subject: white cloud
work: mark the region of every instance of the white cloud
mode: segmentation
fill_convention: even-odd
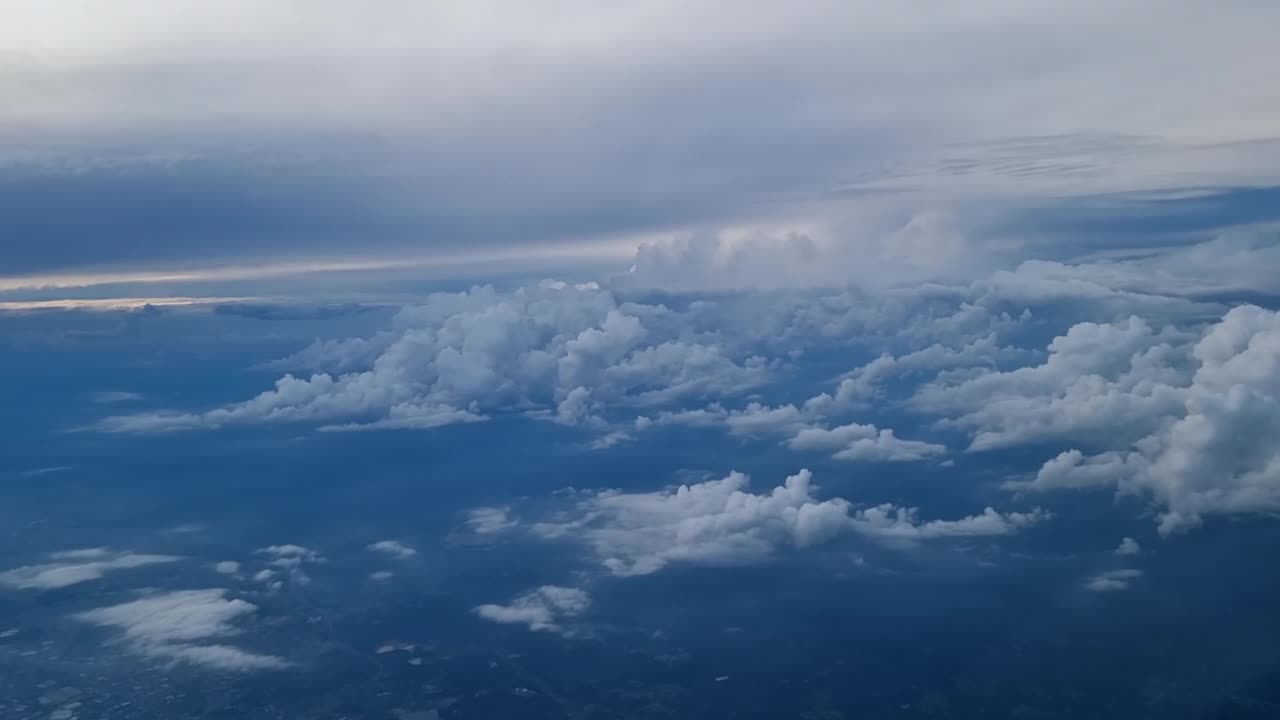
[[[1049,344],[1046,362],[1009,371],[988,371],[944,376],[919,388],[909,402],[916,411],[943,417],[940,426],[972,431],[971,451],[992,450],[1036,442],[1065,439],[1086,440],[1114,445],[1128,439],[1134,441],[1153,430],[1181,405],[1187,378],[1179,366],[1182,349],[1171,344],[1178,339],[1173,331],[1157,332],[1143,319],[1135,316],[1117,324],[1078,323]]]
[[[1143,576],[1142,571],[1133,569],[1121,569],[1104,572],[1090,579],[1085,585],[1086,589],[1095,592],[1114,592],[1128,589],[1134,580]]]
[[[372,580],[380,582],[389,580],[394,577],[394,573],[392,571],[384,570],[379,570],[371,573],[369,577]]]
[[[287,374],[276,382],[275,388],[249,400],[202,413],[143,413],[105,418],[97,428],[108,432],[150,432],[212,428],[239,423],[310,422],[329,430],[422,429],[483,420],[493,414],[523,412],[569,424],[601,429],[603,414],[616,407],[661,405],[687,398],[734,396],[766,381],[770,370],[763,359],[727,350],[715,333],[698,331],[660,307],[622,303],[598,286],[545,283],[505,293],[481,286],[467,292],[433,294],[421,305],[405,308],[394,318],[392,332],[382,334],[353,359],[344,346],[317,345],[304,352],[306,365],[326,364],[322,355],[336,353],[335,363],[346,368],[358,360],[360,365],[341,374],[317,373],[305,378]]]
[[[99,579],[111,572],[173,562],[181,559],[176,556],[112,551],[102,547],[51,553],[52,562],[15,568],[0,573],[0,585],[21,589],[56,589]]]
[[[112,404],[138,401],[143,399],[141,395],[133,392],[123,391],[99,391],[91,394],[90,397],[93,402],[99,404]]]
[[[516,597],[509,605],[484,604],[474,608],[474,612],[482,618],[498,623],[527,625],[531,631],[563,632],[562,621],[578,616],[590,606],[591,598],[585,591],[575,588],[545,585]]]
[[[294,544],[286,544],[282,545],[273,545],[261,548],[255,552],[273,558],[272,563],[284,567],[293,567],[303,563],[322,563],[327,560],[319,553],[306,547]]]
[[[384,540],[370,544],[367,549],[386,554],[398,559],[407,559],[416,555],[417,550],[396,540]]]
[[[1124,537],[1113,553],[1120,556],[1132,556],[1140,554],[1141,550],[1141,546],[1137,541],[1130,537]]]
[[[519,520],[511,516],[511,508],[507,506],[495,506],[474,508],[467,513],[466,525],[475,533],[481,535],[493,535],[503,533],[515,528],[519,525]]]
[[[77,614],[76,618],[84,622],[119,629],[133,650],[144,655],[177,663],[185,663],[218,670],[241,671],[285,668],[290,664],[275,656],[254,653],[232,646],[211,641],[239,634],[236,623],[257,610],[256,606],[239,599],[227,599],[227,591],[219,589],[168,592]]]
[[[1164,535],[1199,525],[1205,515],[1280,512],[1280,385],[1280,313],[1246,305],[1231,309],[1186,350],[1194,369],[1184,386],[1181,374],[1153,363],[1135,376],[1147,397],[1164,396],[1178,400],[1172,407],[1147,407],[1145,416],[1130,419],[1147,434],[1132,438],[1131,447],[1089,456],[1073,449],[1044,464],[1034,481],[1012,483],[1014,488],[1034,491],[1095,486],[1113,486],[1124,492],[1149,496],[1160,509],[1159,530]]]
[[[240,563],[235,561],[220,561],[214,565],[216,572],[223,574],[232,575],[237,574],[240,569]]]
[[[803,469],[767,494],[750,494],[747,476],[736,472],[722,479],[682,485],[676,489],[651,493],[600,492],[587,494],[568,517],[534,526],[534,533],[545,538],[566,538],[586,543],[604,566],[617,576],[651,574],[674,562],[702,565],[734,565],[762,562],[784,547],[803,548],[825,542],[843,533],[855,532],[876,540],[902,542],[961,536],[1006,535],[1046,518],[1043,512],[1000,514],[989,507],[983,514],[958,520],[918,522],[916,510],[886,504],[858,511],[844,498],[815,499],[809,471]]]
[[[887,429],[878,430],[874,425],[861,425],[854,423],[830,429],[806,428],[796,433],[787,444],[792,450],[832,452],[835,459],[854,461],[890,462],[917,461],[946,454],[945,446],[926,442],[903,440],[896,437],[893,430]]]

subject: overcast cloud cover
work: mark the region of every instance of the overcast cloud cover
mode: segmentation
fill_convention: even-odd
[[[907,281],[1010,260],[1010,244],[1038,241],[1022,219],[1035,208],[1060,210],[1063,197],[1082,197],[1072,212],[1078,222],[1171,211],[1160,199],[1276,184],[1280,103],[1270,86],[1280,61],[1270,50],[1280,11],[1269,3],[1227,1],[886,3],[816,0],[755,6],[712,0],[693,2],[380,3],[375,9],[334,2],[178,2],[121,7],[87,0],[59,0],[13,6],[0,36],[1,193],[8,209],[1,260],[6,287],[147,280],[150,285],[186,282],[286,276],[320,268],[403,269],[406,257],[430,264],[460,255],[537,268],[626,263],[637,243],[678,239],[677,257],[692,253],[719,270],[712,277],[676,262],[661,244],[636,260],[684,286]],[[1037,254],[1057,256],[1074,250],[1037,247]]]

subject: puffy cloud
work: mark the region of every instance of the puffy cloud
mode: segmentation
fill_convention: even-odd
[[[369,578],[372,580],[380,582],[389,580],[394,577],[394,573],[387,570],[381,570],[370,573]]]
[[[407,559],[416,555],[417,551],[413,548],[398,541],[392,540],[384,540],[367,545],[369,550],[386,554],[398,559]]]
[[[298,361],[310,365],[349,368],[343,373],[318,372],[304,378],[286,374],[268,391],[246,401],[200,413],[143,413],[105,418],[97,429],[116,432],[147,432],[211,428],[240,423],[310,422],[331,430],[428,428],[487,419],[491,414],[524,412],[572,425],[603,426],[602,416],[617,406],[663,405],[685,398],[712,398],[735,395],[766,382],[770,369],[763,359],[724,348],[715,332],[698,330],[661,307],[618,302],[614,295],[592,284],[573,286],[545,283],[504,293],[482,286],[463,293],[437,293],[420,305],[405,308],[392,319],[393,329],[357,346],[328,342],[308,348]]]
[[[993,366],[1000,362],[1024,358],[1028,353],[1019,349],[1000,345],[996,333],[990,332],[959,347],[935,343],[924,348],[900,355],[883,354],[849,374],[838,386],[833,401],[838,404],[845,405],[874,398],[881,393],[883,384],[889,379],[915,373],[932,372],[944,369],[972,367]]]
[[[306,547],[294,544],[285,544],[281,545],[272,545],[258,549],[256,553],[272,558],[271,564],[283,568],[293,568],[305,563],[322,563],[327,561],[320,553]]]
[[[19,567],[0,573],[0,585],[21,589],[56,589],[99,579],[109,573],[122,570],[172,562],[181,559],[176,556],[113,551],[103,548],[89,548],[77,550],[58,552],[50,555],[51,562],[35,565]]]
[[[954,520],[935,520],[919,523],[917,509],[884,504],[858,511],[853,518],[853,529],[862,534],[888,541],[906,542],[951,537],[974,537],[1007,535],[1050,519],[1052,514],[1039,508],[1023,513],[1017,512],[1001,513],[988,506],[981,514]]]
[[[1090,457],[1071,450],[1044,464],[1034,481],[1013,484],[1019,489],[1036,490],[1112,485],[1124,492],[1147,495],[1160,507],[1159,529],[1163,535],[1199,525],[1205,515],[1280,512],[1280,398],[1280,313],[1248,305],[1233,308],[1204,332],[1188,353],[1197,365],[1187,386],[1159,385],[1168,375],[1154,368],[1147,383],[1150,396],[1167,395],[1179,400],[1173,408],[1149,408],[1150,415],[1135,422],[1150,433],[1133,441],[1131,450],[1117,450]]]
[[[1138,555],[1141,551],[1140,545],[1137,541],[1130,537],[1124,537],[1121,542],[1114,551],[1114,554],[1121,556],[1131,556]]]
[[[1133,581],[1143,576],[1142,571],[1134,569],[1118,569],[1104,572],[1092,578],[1085,583],[1085,588],[1094,592],[1114,592],[1128,589]]]
[[[1043,465],[1032,480],[1011,480],[1004,483],[1005,489],[1016,490],[1046,491],[1061,489],[1080,489],[1112,486],[1127,474],[1123,457],[1113,453],[1090,457],[1084,455],[1081,451],[1072,449],[1063,452]]]
[[[882,541],[903,542],[961,536],[1006,535],[1048,517],[1043,512],[1004,515],[988,508],[983,514],[958,520],[919,522],[915,509],[884,505],[856,511],[845,498],[815,499],[810,471],[802,470],[768,493],[759,495],[748,492],[749,477],[737,471],[722,479],[682,485],[675,489],[651,493],[598,492],[586,495],[568,518],[533,526],[534,533],[545,538],[567,538],[587,543],[602,564],[616,576],[652,574],[672,563],[707,565],[735,565],[762,562],[784,547],[804,548],[824,542],[849,531]]]
[[[221,561],[216,563],[214,567],[217,572],[222,574],[233,575],[239,572],[240,568],[240,563],[235,561]]]
[[[889,462],[916,461],[945,454],[945,446],[925,442],[903,440],[896,437],[893,430],[887,429],[878,430],[874,425],[860,425],[855,423],[841,426],[832,429],[806,428],[796,433],[787,444],[790,448],[800,451],[817,451],[832,452],[835,459],[855,461],[885,461]]]
[[[1048,357],[1043,364],[1006,371],[987,371],[945,375],[918,388],[909,403],[914,410],[943,417],[940,426],[972,431],[971,451],[988,450],[1059,439],[1088,440],[1112,445],[1144,436],[1181,407],[1188,378],[1180,365],[1183,351],[1170,343],[1178,338],[1173,331],[1155,332],[1144,319],[1134,316],[1116,324],[1078,323],[1048,345]]]
[[[254,653],[233,646],[209,641],[239,634],[236,622],[258,610],[255,605],[239,599],[229,599],[224,589],[208,589],[168,592],[77,614],[76,618],[84,622],[120,630],[132,649],[145,656],[219,670],[240,671],[288,668],[289,663],[279,657]]]
[[[470,510],[467,514],[466,525],[475,533],[481,535],[493,535],[502,533],[513,529],[519,525],[519,520],[511,516],[511,508],[507,506],[499,506],[497,507],[481,507]]]
[[[527,625],[531,631],[563,632],[562,623],[564,619],[578,616],[590,606],[591,599],[588,593],[578,588],[545,585],[518,596],[508,605],[487,604],[478,606],[472,610],[482,618],[498,623]]]

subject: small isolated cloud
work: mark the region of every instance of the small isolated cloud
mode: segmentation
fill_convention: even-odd
[[[77,614],[75,618],[86,623],[119,629],[132,650],[149,657],[225,671],[243,671],[285,668],[290,663],[278,657],[254,653],[232,646],[211,641],[239,634],[236,622],[257,611],[255,605],[239,599],[228,599],[226,589],[206,589],[169,592]]]
[[[305,563],[309,564],[326,562],[325,558],[317,552],[302,546],[291,544],[284,545],[273,545],[258,549],[256,553],[271,557],[270,563],[276,567],[285,568],[295,568]]]
[[[367,546],[368,550],[386,554],[398,559],[407,559],[416,555],[417,551],[413,548],[400,542],[393,540],[385,540],[373,543]]]
[[[143,399],[141,395],[137,393],[125,391],[101,391],[90,394],[91,401],[98,404],[114,404],[139,401]]]
[[[222,574],[231,575],[238,573],[240,569],[240,563],[233,561],[220,561],[214,565],[215,571]]]
[[[327,562],[326,558],[315,550],[295,544],[284,544],[259,548],[256,553],[270,558],[269,563],[274,569],[264,569],[257,572],[253,577],[255,581],[263,583],[269,592],[274,593],[283,589],[285,578],[294,586],[301,587],[311,583],[311,578],[303,571],[302,566],[309,564],[321,564]]]
[[[749,478],[741,473],[653,493],[625,493],[618,491],[589,492],[563,519],[534,525],[533,532],[540,537],[573,539],[588,544],[603,565],[618,577],[651,574],[673,563],[708,565],[740,565],[764,561],[783,547],[805,548],[849,532],[884,542],[900,544],[940,538],[1007,535],[1050,517],[1038,509],[1028,513],[1000,513],[989,507],[981,514],[956,520],[919,521],[916,509],[885,504],[857,511],[845,498],[815,499],[809,471],[803,469],[769,492],[757,495],[748,491]]]
[[[787,443],[792,450],[832,452],[832,457],[839,460],[893,462],[917,461],[946,454],[946,446],[925,442],[898,439],[892,429],[878,429],[873,425],[864,425],[853,423],[831,429],[807,428],[800,431]]]
[[[1122,556],[1131,556],[1139,554],[1141,550],[1139,543],[1131,537],[1125,537],[1114,551],[1114,554]]]
[[[467,512],[466,525],[475,533],[481,535],[493,535],[503,533],[515,528],[519,525],[519,521],[511,515],[511,508],[507,506],[477,507]]]
[[[589,607],[591,600],[589,594],[582,589],[545,585],[516,597],[509,605],[484,604],[472,610],[482,618],[498,623],[527,625],[530,630],[539,631],[562,632],[561,620],[578,616]]]
[[[380,570],[371,573],[369,576],[370,579],[376,581],[385,581],[389,580],[394,576],[393,572],[386,570]]]
[[[1121,569],[1104,572],[1090,579],[1085,585],[1086,589],[1095,592],[1113,592],[1129,589],[1131,582],[1143,576],[1142,571],[1134,569]]]
[[[99,579],[110,572],[176,561],[181,558],[176,556],[112,551],[105,548],[88,548],[76,550],[51,553],[49,563],[19,567],[0,573],[0,585],[21,589],[56,589]]]

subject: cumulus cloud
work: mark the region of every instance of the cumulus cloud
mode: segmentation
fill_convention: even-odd
[[[1180,363],[1182,350],[1173,331],[1156,331],[1144,319],[1134,316],[1118,323],[1078,323],[1048,345],[1048,357],[1042,364],[1010,370],[946,375],[917,389],[909,404],[919,412],[943,417],[940,426],[973,432],[970,451],[990,450],[1037,442],[1086,439],[1111,444],[1127,439],[1135,440],[1154,430],[1169,414],[1176,413],[1182,402],[1187,375]]]
[[[854,461],[878,461],[887,462],[916,461],[946,454],[945,446],[919,441],[910,441],[897,438],[891,429],[878,430],[874,425],[862,425],[854,423],[830,429],[816,428],[806,428],[796,433],[788,443],[789,448],[800,451],[815,451],[832,452],[835,459]]]
[[[803,469],[767,494],[748,492],[749,478],[741,473],[653,493],[624,493],[616,490],[588,494],[566,518],[533,526],[534,533],[544,538],[566,538],[586,543],[604,567],[619,577],[654,573],[673,563],[704,565],[738,565],[765,561],[783,548],[804,548],[822,543],[848,532],[887,542],[909,542],[949,537],[1006,535],[1047,518],[1043,512],[1001,514],[988,507],[983,514],[956,520],[919,521],[916,510],[887,504],[856,510],[845,498],[818,499],[813,496],[812,473]]]
[[[176,663],[189,664],[217,670],[239,671],[288,668],[289,663],[278,657],[255,653],[214,641],[239,634],[238,622],[256,612],[257,606],[242,600],[228,598],[224,589],[208,589],[168,592],[77,614],[75,618],[84,622],[119,630],[130,648],[143,655]]]
[[[1097,486],[1150,497],[1159,508],[1159,531],[1167,534],[1199,525],[1205,515],[1280,512],[1280,445],[1275,440],[1280,432],[1280,313],[1245,304],[1228,311],[1185,350],[1195,368],[1184,381],[1184,373],[1159,365],[1148,365],[1135,384],[1147,398],[1160,396],[1177,401],[1167,408],[1164,402],[1146,408],[1146,414],[1132,419],[1146,434],[1132,439],[1131,447],[1088,456],[1078,450],[1066,451],[1043,466],[1033,481],[1012,483],[1018,489],[1037,491]]]
[[[214,428],[233,424],[275,422],[310,422],[331,430],[422,429],[483,420],[495,413],[526,413],[565,424],[599,428],[611,407],[663,405],[687,398],[712,398],[737,395],[766,381],[769,370],[765,360],[725,348],[716,333],[702,331],[672,319],[664,308],[619,302],[613,294],[592,284],[545,283],[506,293],[482,286],[463,293],[438,293],[396,314],[392,329],[353,355],[346,345],[322,344],[305,351],[305,363],[352,368],[340,374],[317,372],[308,377],[282,376],[273,389],[246,401],[201,413],[143,413],[105,418],[97,429],[113,432],[151,432]],[[321,357],[331,352],[337,355],[330,364]]]
[[[19,567],[0,573],[0,585],[21,589],[56,589],[100,579],[109,573],[123,570],[173,562],[181,559],[176,556],[115,551],[104,548],[89,548],[52,553],[48,563]]]
[[[409,559],[417,554],[417,550],[396,540],[383,540],[371,544],[367,546],[368,550],[386,554],[397,559]]]
[[[238,573],[240,569],[240,563],[235,561],[221,561],[216,563],[214,567],[217,572],[222,574],[233,575]]]
[[[284,588],[286,579],[293,587],[302,587],[310,584],[313,579],[303,570],[303,566],[327,563],[327,558],[315,550],[295,544],[282,544],[259,548],[255,554],[267,557],[270,568],[261,569],[252,576],[254,580],[263,584],[270,593],[278,592]]]
[[[309,548],[294,544],[285,544],[268,546],[257,549],[256,553],[272,558],[271,563],[283,568],[295,567],[303,563],[322,563],[326,561],[321,554]]]
[[[1142,571],[1134,569],[1118,569],[1104,572],[1086,581],[1085,588],[1094,592],[1114,592],[1128,589],[1134,580],[1143,576]]]
[[[1131,556],[1138,555],[1141,551],[1140,545],[1137,541],[1130,537],[1124,537],[1113,553],[1120,556]]]
[[[519,525],[519,520],[511,515],[511,508],[507,506],[495,506],[474,508],[467,513],[466,525],[475,533],[481,535],[493,535],[503,533],[513,529]]]
[[[545,585],[515,597],[511,603],[506,605],[488,604],[478,606],[472,611],[484,619],[503,624],[522,624],[535,631],[564,632],[562,625],[564,619],[579,616],[590,606],[591,600],[589,594],[578,588]]]

